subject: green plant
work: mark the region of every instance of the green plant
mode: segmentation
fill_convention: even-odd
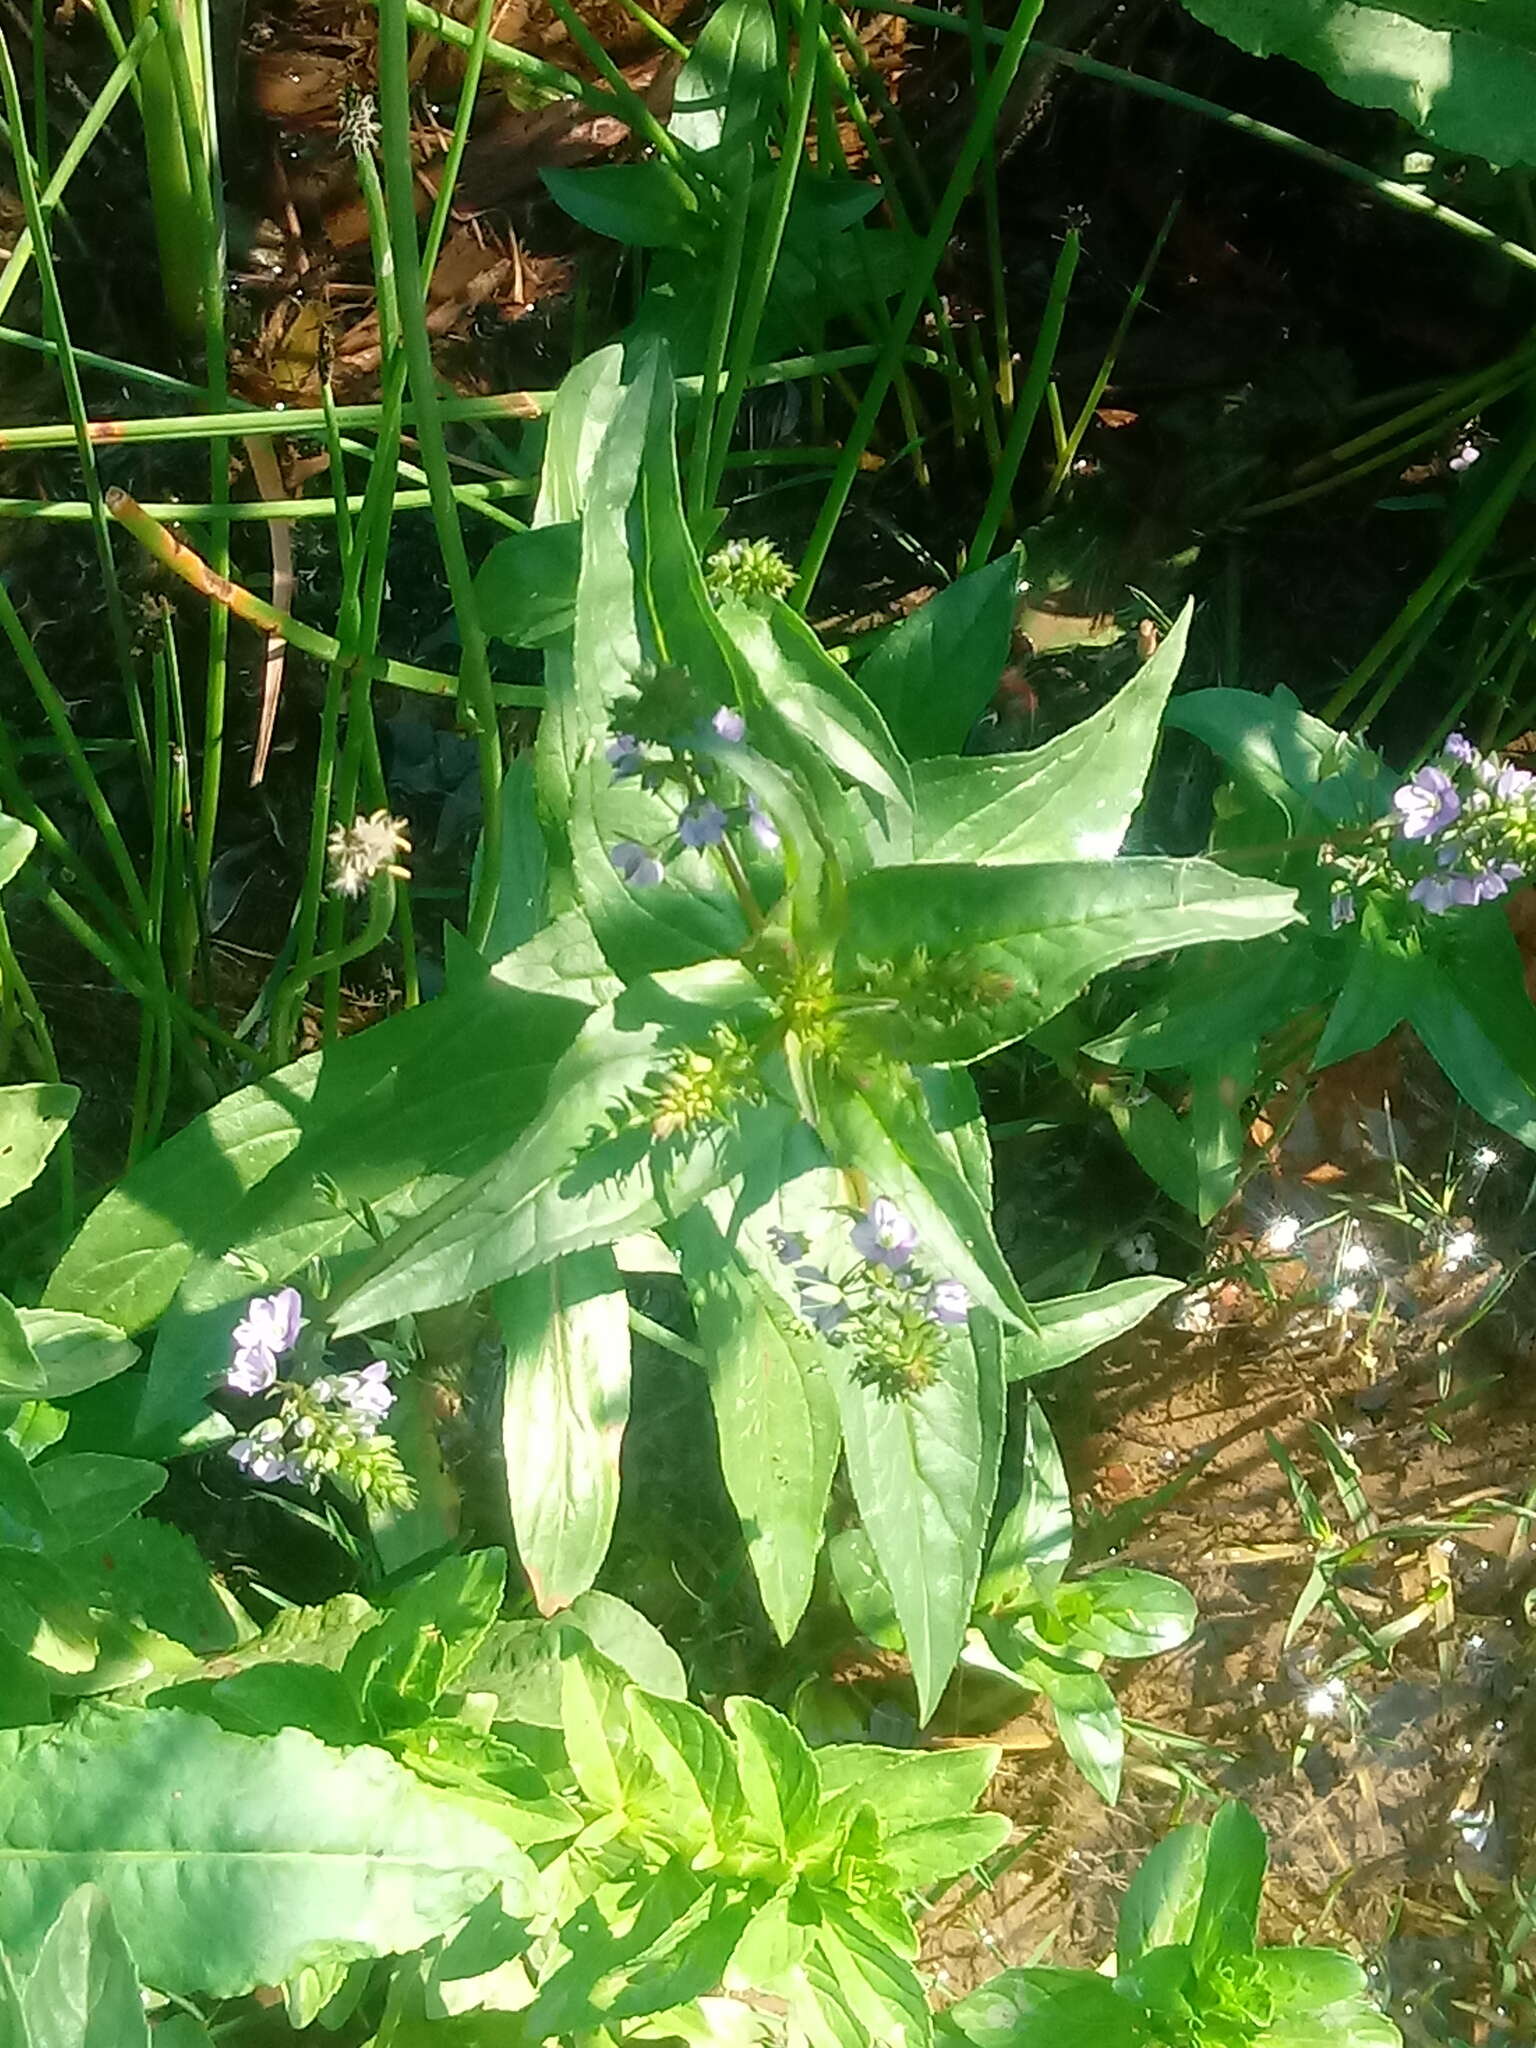
[[[1192,14],[1256,55],[1278,54],[1310,66],[1334,91],[1361,105],[1391,109],[1448,151],[1476,153],[1499,165],[1536,164],[1536,36],[1523,0],[1306,0],[1184,0]]]
[[[726,1472],[770,1621],[787,1640],[807,1603],[839,1449],[907,1640],[924,1716],[952,1670],[970,1615],[996,1485],[1006,1383],[1064,1363],[1167,1292],[1162,1280],[1033,1306],[1024,1300],[991,1229],[989,1148],[966,1066],[1038,1027],[1107,966],[1197,941],[1254,937],[1292,922],[1292,892],[1197,861],[1113,858],[1140,792],[1183,631],[1097,719],[1033,755],[967,760],[955,752],[996,684],[1014,598],[1007,561],[963,580],[888,638],[854,681],[781,602],[711,601],[684,518],[674,451],[672,386],[654,353],[624,382],[614,350],[574,372],[553,413],[535,532],[580,526],[570,630],[549,629],[545,709],[531,768],[507,779],[501,914],[490,955],[451,954],[448,996],[232,1098],[172,1142],[104,1202],[53,1278],[49,1304],[114,1315],[135,1331],[160,1318],[140,1425],[186,1429],[224,1369],[242,1298],[299,1276],[334,1337],[376,1328],[491,1290],[504,1333],[512,1516],[526,1570],[550,1608],[588,1586],[607,1548],[627,1393],[625,1266],[636,1233],[659,1232],[680,1272],[710,1389]]]
[[[1283,1115],[1296,1115],[1317,1072],[1372,1047],[1407,1022],[1471,1108],[1524,1145],[1536,1147],[1536,1020],[1504,902],[1522,884],[1536,844],[1536,778],[1453,735],[1436,761],[1401,780],[1370,747],[1306,714],[1285,690],[1267,699],[1237,690],[1205,690],[1177,699],[1167,721],[1200,741],[1222,764],[1227,779],[1214,795],[1211,856],[1239,871],[1294,885],[1306,921],[1245,951],[1236,973],[1214,952],[1193,949],[1141,976],[1130,1011],[1106,1029],[1106,1014],[1084,1005],[1070,1030],[1057,1026],[1050,1045],[1113,1121],[1140,1164],[1175,1199],[1207,1220],[1223,1207],[1259,1156],[1247,1137],[1252,1110],[1284,1084]]]
[[[1057,2048],[1067,2042],[1106,2048],[1401,2048],[1401,2034],[1369,1999],[1365,1974],[1353,1960],[1330,1949],[1258,1946],[1257,1925],[1267,1858],[1263,1832],[1247,1808],[1228,1803],[1209,1825],[1176,1828],[1145,1859],[1122,1900],[1113,1970],[1068,1969],[1043,1966],[1005,1971],[942,2015],[938,2032],[943,2039],[980,2048]]]
[[[1074,1537],[1071,1502],[1060,1454],[1038,1402],[1028,1399],[1018,1440],[1004,1458],[1004,1490],[1014,1494],[993,1536],[975,1594],[970,1626],[946,1700],[947,1717],[962,1727],[986,1730],[1017,1713],[1020,1693],[1047,1700],[1065,1750],[1090,1784],[1112,1803],[1119,1795],[1125,1738],[1119,1707],[1101,1668],[1107,1660],[1145,1657],[1176,1649],[1189,1638],[1198,1615],[1187,1589],[1160,1574],[1112,1565],[1067,1579]],[[839,1590],[862,1632],[887,1648],[903,1647],[888,1591],[864,1531],[855,1528],[834,1538],[829,1548]]]
[[[784,1719],[752,1698],[725,1701],[722,1724],[687,1702],[681,1665],[647,1623],[620,1601],[590,1593],[553,1623],[500,1620],[506,1557],[488,1550],[449,1560],[406,1585],[381,1613],[353,1597],[285,1614],[265,1636],[135,1706],[89,1711],[65,1726],[0,1736],[7,1771],[0,1799],[0,1940],[20,1970],[50,1953],[48,1927],[77,1884],[98,1885],[144,1978],[160,1993],[205,2005],[281,1984],[291,2025],[343,2025],[354,2011],[386,2043],[471,2013],[503,2016],[479,2040],[506,2042],[578,2037],[668,2014],[679,2028],[721,1987],[783,2000],[792,2028],[858,2041],[930,2037],[907,1899],[982,1860],[1009,1831],[1006,1819],[971,1812],[997,1761],[993,1749],[924,1754],[849,1746],[813,1753]]]

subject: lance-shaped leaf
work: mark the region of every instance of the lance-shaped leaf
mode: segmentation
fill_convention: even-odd
[[[1009,1333],[1005,1340],[1005,1370],[1011,1382],[1062,1367],[1135,1328],[1160,1301],[1181,1290],[1182,1282],[1158,1276],[1138,1276],[1115,1281],[1090,1292],[1032,1303],[1035,1329]]]
[[[338,1309],[338,1333],[361,1329],[395,1315],[454,1302],[557,1256],[653,1227],[741,1171],[741,1163],[783,1126],[790,1113],[773,1103],[754,1106],[663,1143],[634,1103],[665,1076],[671,1056],[704,1045],[715,1025],[732,1021],[749,1027],[767,1011],[757,982],[735,963],[718,961],[638,982],[612,1004],[593,1014],[551,1076],[546,1099],[520,1140],[500,1158],[458,1184],[423,1214],[397,1231],[367,1264]]]
[[[22,2000],[25,2023],[24,2048],[149,2048],[150,2036],[133,1959],[117,1927],[107,1897],[94,1885],[83,1885],[67,1898],[45,1939]],[[0,2041],[7,2048],[22,2048],[22,2042],[8,2034],[0,2005]]]
[[[675,1240],[705,1355],[723,1473],[741,1524],[765,1609],[781,1641],[788,1641],[809,1602],[839,1441],[836,1407],[825,1373],[827,1346],[790,1308],[763,1270],[765,1246],[746,1220],[732,1222],[730,1198],[723,1193],[690,1211],[676,1226]]]
[[[59,1083],[37,1083],[0,1088],[0,1206],[4,1206],[36,1179],[81,1099],[77,1088]]]
[[[1011,553],[956,580],[891,630],[858,669],[859,685],[881,712],[909,760],[960,752],[971,729],[994,695],[1009,651],[1017,607],[1019,558]]]
[[[205,1717],[176,1711],[95,1710],[62,1727],[0,1733],[0,1942],[12,1956],[33,1957],[66,1896],[83,1882],[99,1885],[147,1982],[170,1993],[227,1997],[286,1980],[309,1961],[406,1953],[454,1925],[498,1883],[521,1884],[532,1872],[504,1835],[452,1799],[426,1789],[381,1751],[365,1748],[339,1754],[296,1729],[267,1740],[230,1734]]]
[[[904,1058],[931,1064],[968,1063],[1038,1028],[1108,968],[1202,941],[1238,941],[1262,936],[1296,921],[1294,892],[1238,875],[1203,860],[1131,859],[993,867],[939,864],[881,868],[850,883],[850,934],[844,949],[850,973],[873,962],[893,962],[890,1003],[871,1023],[888,1047]]]
[[[1189,604],[1155,654],[1107,705],[1036,750],[1016,755],[941,758],[920,763],[916,771],[917,800],[916,859],[927,862],[1026,862],[1112,858],[1117,854],[1142,793],[1169,693],[1183,660],[1193,606]]]
[[[591,1588],[606,1555],[618,1506],[620,1449],[630,1409],[630,1353],[627,1296],[611,1249],[603,1247],[568,1255],[499,1285],[495,1300],[505,1348],[502,1435],[507,1492],[519,1556],[542,1613],[551,1614]]]
[[[921,1721],[929,1718],[959,1656],[977,1586],[997,1481],[1003,1418],[1003,1378],[1000,1346],[990,1319],[973,1314],[970,1335],[957,1335],[948,1343],[934,1384],[907,1398],[889,1399],[855,1381],[840,1351],[832,1377],[840,1411],[848,1470],[861,1516],[892,1599],[911,1662]]]

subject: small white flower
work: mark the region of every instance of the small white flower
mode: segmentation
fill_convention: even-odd
[[[1361,1303],[1360,1291],[1353,1286],[1347,1285],[1336,1290],[1332,1298],[1332,1307],[1342,1315],[1346,1315],[1358,1309]]]
[[[1335,1677],[1327,1680],[1307,1692],[1302,1701],[1302,1708],[1309,1721],[1329,1720],[1338,1717],[1342,1710],[1346,1699],[1346,1687],[1342,1680]]]
[[[333,893],[354,898],[360,895],[381,872],[401,881],[409,879],[409,870],[399,864],[399,856],[412,850],[407,821],[390,815],[382,808],[367,816],[358,816],[350,826],[333,828],[326,845],[331,868],[329,886]]]
[[[1446,1241],[1441,1256],[1441,1264],[1449,1271],[1467,1263],[1476,1256],[1478,1248],[1477,1234],[1469,1230],[1454,1232]]]
[[[1372,1255],[1368,1247],[1361,1241],[1355,1240],[1346,1246],[1341,1255],[1340,1262],[1341,1269],[1347,1273],[1359,1274],[1369,1270],[1373,1262]]]
[[[1214,1324],[1213,1305],[1207,1290],[1201,1289],[1188,1291],[1180,1297],[1172,1312],[1172,1321],[1175,1328],[1183,1333],[1198,1334],[1210,1331]]]
[[[1152,1273],[1157,1266],[1157,1250],[1155,1241],[1151,1233],[1143,1231],[1119,1239],[1114,1248],[1116,1255],[1129,1273]]]
[[[1272,1219],[1265,1231],[1262,1241],[1264,1249],[1275,1254],[1288,1254],[1296,1245],[1301,1233],[1301,1223],[1299,1218],[1292,1214],[1281,1214]]]
[[[1483,1172],[1490,1170],[1500,1162],[1501,1155],[1497,1149],[1489,1144],[1478,1148],[1474,1155],[1473,1164]]]

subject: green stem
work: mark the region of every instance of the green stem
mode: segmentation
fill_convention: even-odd
[[[906,287],[877,360],[809,542],[792,600],[803,612],[823,566],[832,537],[858,473],[859,464],[900,361],[902,348],[947,245],[1027,46],[1043,0],[1018,0],[1015,15],[929,230],[914,261],[914,275]]]
[[[450,474],[425,315],[414,207],[409,74],[409,40],[405,0],[379,0],[379,77],[382,150],[409,383],[416,405],[420,449],[434,501],[434,518],[463,652],[459,704],[475,730],[480,766],[483,852],[467,926],[471,943],[479,945],[491,928],[500,884],[501,786],[502,766],[496,694]]]
[[[258,500],[226,506],[209,503],[166,501],[143,503],[139,509],[150,517],[179,524],[202,524],[217,519],[242,524],[336,519],[362,511],[366,494],[356,493],[337,499]],[[91,505],[83,500],[0,499],[0,519],[83,524],[93,517]],[[538,486],[528,479],[510,478],[502,482],[454,485],[452,494],[459,503],[471,509],[484,509],[501,500],[533,496]],[[394,512],[431,510],[435,501],[429,488],[397,492],[391,502]],[[503,522],[515,531],[524,531],[524,522],[508,519]]]
[[[989,558],[1011,503],[1015,482],[1027,445],[1036,423],[1053,366],[1081,248],[1080,235],[1076,229],[1069,230],[1056,264],[1047,300],[1030,361],[983,511],[966,558],[968,564],[979,566]]]
[[[14,998],[31,1035],[39,1068],[44,1079],[57,1085],[61,1078],[55,1047],[41,1006],[15,952],[4,913],[0,909],[0,988]],[[66,1242],[73,1234],[75,1223],[75,1177],[72,1139],[67,1128],[61,1135],[53,1153],[60,1170],[61,1235]]]

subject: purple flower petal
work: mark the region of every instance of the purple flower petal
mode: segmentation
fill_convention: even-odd
[[[254,1297],[247,1303],[245,1316],[232,1333],[237,1358],[242,1350],[263,1349],[277,1359],[292,1349],[304,1324],[301,1295],[297,1289],[285,1287],[268,1297]]]
[[[722,705],[713,715],[710,722],[712,729],[717,736],[729,743],[738,744],[744,740],[746,728],[745,719],[738,709]]]
[[[1472,766],[1481,758],[1478,751],[1464,734],[1456,732],[1449,735],[1445,741],[1442,750],[1444,756],[1463,765]]]
[[[935,1323],[952,1328],[964,1326],[967,1321],[971,1303],[969,1293],[961,1283],[952,1279],[942,1279],[933,1283],[926,1295],[924,1305],[926,1312]]]
[[[609,856],[611,864],[625,882],[634,887],[649,887],[660,883],[663,878],[662,863],[644,847],[634,841],[619,841],[611,848]]]
[[[767,1233],[771,1247],[779,1261],[786,1265],[795,1264],[806,1257],[808,1246],[806,1238],[800,1233],[786,1231],[776,1227],[770,1227]]]
[[[248,1345],[237,1349],[230,1369],[225,1378],[225,1386],[232,1391],[253,1398],[268,1391],[277,1379],[277,1362],[271,1351],[261,1345]]]
[[[709,799],[699,799],[689,805],[682,814],[678,824],[678,837],[684,845],[697,851],[718,845],[724,836],[728,821],[726,812],[716,803]]]
[[[640,772],[644,765],[645,759],[643,748],[635,736],[626,732],[615,735],[604,747],[604,757],[612,767],[615,780],[627,778]]]
[[[894,1273],[907,1265],[918,1242],[918,1234],[914,1225],[885,1197],[877,1197],[863,1217],[853,1226],[850,1234],[854,1249],[870,1264],[884,1266]]]
[[[1429,839],[1454,821],[1461,812],[1461,800],[1445,771],[1431,765],[1419,769],[1412,779],[1394,792],[1392,803],[1399,815],[1399,831],[1403,838],[1415,841]]]
[[[1434,876],[1426,876],[1414,884],[1408,892],[1409,900],[1419,905],[1432,915],[1441,915],[1457,901],[1454,888],[1450,881]]]
[[[1357,915],[1357,906],[1352,892],[1345,890],[1334,894],[1330,903],[1330,920],[1332,928],[1337,929],[1344,925],[1355,922]]]
[[[755,794],[749,792],[748,801],[747,826],[755,841],[765,852],[772,853],[780,849],[782,842],[778,829],[771,818],[761,807]]]

